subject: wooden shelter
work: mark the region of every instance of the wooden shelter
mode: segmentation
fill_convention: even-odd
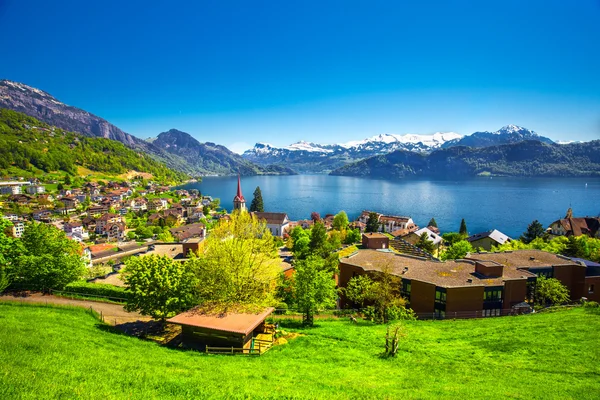
[[[265,325],[265,320],[275,309],[270,307],[258,314],[244,313],[210,314],[194,309],[182,313],[166,321],[181,326],[183,342],[186,346],[197,348],[204,351],[208,351],[210,347],[215,347],[220,349],[231,348],[231,352],[251,353],[251,349],[255,349],[255,341],[260,341],[264,346],[265,334],[269,331]]]

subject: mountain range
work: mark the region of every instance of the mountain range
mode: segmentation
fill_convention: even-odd
[[[598,142],[559,144],[528,129],[514,125],[508,125],[494,132],[483,131],[464,136],[453,132],[440,132],[429,135],[410,134],[406,135],[382,134],[362,140],[336,144],[323,144],[301,141],[285,147],[277,147],[264,143],[258,143],[242,155],[234,153],[222,145],[208,142],[202,143],[187,133],[174,129],[158,134],[155,138],[143,140],[125,132],[109,122],[84,110],[64,104],[46,92],[18,82],[0,79],[0,107],[24,113],[52,126],[94,138],[104,138],[122,143],[139,154],[147,155],[173,169],[189,175],[230,175],[239,173],[243,175],[313,173],[380,177],[430,176],[451,176],[484,174],[501,175],[560,175],[598,175],[597,154],[590,153],[589,149],[598,150]]]
[[[453,132],[440,132],[430,135],[423,135],[409,134],[405,135],[383,134],[375,136],[362,140],[339,144],[320,144],[302,141],[280,148],[263,143],[257,143],[254,147],[243,154],[244,158],[260,165],[285,165],[301,173],[317,173],[328,172],[358,161],[372,157],[391,153],[400,150],[418,153],[430,153],[439,149],[461,146],[478,147],[485,147],[519,142],[525,140],[534,140],[546,143],[554,143],[550,139],[543,137],[528,129],[514,125],[508,125],[495,132],[476,132],[466,137]]]
[[[201,143],[185,132],[173,130],[160,134],[156,141],[146,141],[129,134],[102,118],[83,110],[63,103],[46,92],[21,83],[0,79],[0,107],[24,113],[50,125],[71,132],[76,132],[89,137],[100,137],[121,142],[130,148],[147,154],[156,160],[163,162],[170,168],[192,175],[208,175],[215,174],[230,175],[239,173],[245,175],[270,174],[288,174],[294,172],[284,167],[263,167],[246,160],[224,147],[208,143]]]

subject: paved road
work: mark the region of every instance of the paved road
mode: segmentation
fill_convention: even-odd
[[[138,313],[125,311],[122,305],[82,300],[65,298],[51,295],[45,295],[38,293],[35,293],[24,296],[4,295],[0,296],[0,301],[17,301],[31,303],[66,305],[78,306],[89,309],[90,307],[95,311],[103,316],[105,321],[112,325],[117,325],[130,322],[141,321],[150,321],[149,317],[143,316]]]

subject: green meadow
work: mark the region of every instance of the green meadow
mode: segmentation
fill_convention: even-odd
[[[316,328],[304,329],[292,321],[280,323],[282,328],[302,335],[258,357],[208,355],[194,351],[167,348],[154,343],[117,333],[83,309],[40,306],[14,303],[0,303],[0,399],[99,399],[292,398],[361,399],[365,398],[472,399],[600,399],[600,316],[582,308],[524,316],[474,320],[416,321],[403,323],[405,336],[401,341],[398,357],[387,359],[381,357],[386,327],[365,322],[353,324],[346,320],[318,320]]]

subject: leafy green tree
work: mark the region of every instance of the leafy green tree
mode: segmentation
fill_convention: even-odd
[[[359,230],[360,229],[352,229],[347,232],[346,237],[344,241],[347,244],[351,244],[356,243],[361,241],[361,234]]]
[[[463,240],[466,239],[466,236],[456,232],[447,232],[442,235],[443,240],[451,245],[455,244],[455,243]]]
[[[587,246],[587,242],[582,235],[581,239],[574,236],[569,236],[568,241],[564,250],[563,255],[570,257],[575,257],[586,258],[587,255],[589,255],[589,249]]]
[[[468,236],[468,232],[466,224],[464,217],[461,221],[459,232],[461,235]]]
[[[310,231],[308,231],[299,226],[297,226],[291,231],[290,236],[292,239],[292,251],[296,259],[304,259],[309,255],[310,251],[310,243],[311,239],[310,235]]]
[[[369,213],[369,217],[366,224],[366,232],[378,232],[379,230],[379,221],[378,214],[374,212],[370,212],[372,213]]]
[[[163,322],[168,318],[195,305],[197,281],[195,275],[187,262],[178,262],[166,256],[149,255],[149,256],[127,258],[124,274],[125,282],[128,286],[127,290],[130,294],[125,308],[129,311],[138,311],[143,315],[148,315]]]
[[[64,180],[64,184],[66,185],[70,185],[72,184],[72,180],[70,175],[68,174],[66,174]]]
[[[350,279],[346,287],[339,290],[345,295],[348,300],[361,308],[365,307],[365,303],[372,302],[375,296],[375,282],[367,275],[359,275]]]
[[[65,233],[52,225],[35,222],[27,225],[21,238],[21,242],[23,246],[23,253],[15,261],[14,269],[10,275],[14,278],[13,281],[16,285],[36,290],[61,289],[68,284],[81,278],[85,272],[85,266],[82,256],[81,244],[66,237]]]
[[[348,216],[347,216],[346,212],[342,210],[337,214],[335,216],[333,220],[333,228],[338,231],[344,231],[347,229],[349,222]]]
[[[9,272],[14,267],[14,263],[17,258],[23,251],[20,240],[12,237],[12,228],[13,224],[8,220],[2,217],[0,213],[0,294],[9,286],[10,282]]]
[[[157,238],[161,241],[164,242],[176,242],[176,239],[172,236],[171,232],[167,229],[166,229],[161,233],[159,234]]]
[[[428,226],[432,226],[437,228],[438,226],[436,221],[435,218],[431,218],[428,224]]]
[[[520,238],[521,241],[527,244],[531,242],[537,238],[544,237],[545,231],[542,225],[538,220],[534,220],[529,224],[527,229]]]
[[[203,249],[198,256],[187,262],[193,263],[199,282],[198,289],[201,301],[205,303],[211,303],[218,307],[232,305],[265,306],[273,302],[277,278],[281,270],[275,241],[265,223],[245,212],[233,212],[228,220],[222,219],[203,243]]]
[[[250,206],[250,211],[253,212],[264,212],[264,205],[261,190],[259,186],[257,186],[254,192],[254,196]]]
[[[324,260],[318,257],[311,256],[306,259],[298,261],[295,268],[296,272],[294,276],[294,295],[297,306],[303,315],[303,324],[310,326],[314,325],[314,314],[320,310],[334,307],[337,296],[335,282],[331,273],[324,269]]]
[[[319,254],[324,258],[328,255],[323,256],[323,253],[327,252],[327,240],[328,238],[325,226],[321,221],[316,221],[311,230],[311,236],[309,246],[310,252],[313,254]]]
[[[419,239],[415,245],[417,247],[431,254],[435,251],[435,246],[433,242],[434,241],[429,240],[429,238],[427,232],[424,232],[420,235]]]
[[[463,240],[455,243],[450,246],[441,256],[442,260],[455,259],[460,259],[465,257],[469,253],[474,251],[473,247],[468,241]]]
[[[536,281],[535,301],[537,305],[543,306],[558,305],[567,303],[569,300],[569,290],[558,280],[554,278],[546,278],[543,276],[539,276]]]
[[[406,308],[406,301],[401,295],[401,279],[391,273],[391,268],[388,264],[382,267],[381,273],[377,274],[375,278],[375,284],[373,288],[374,310],[375,311],[373,316],[376,321],[382,323],[386,323],[392,320],[403,319],[414,319],[414,314],[412,310]]]

